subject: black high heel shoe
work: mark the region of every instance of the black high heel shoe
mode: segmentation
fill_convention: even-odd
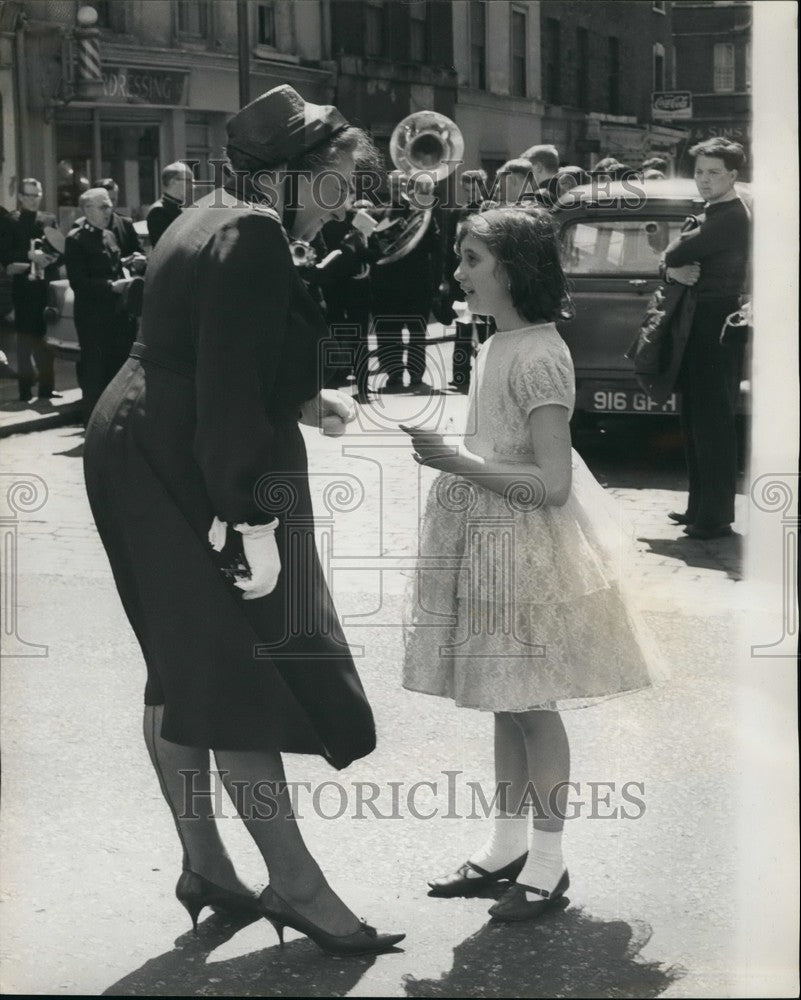
[[[404,939],[406,935],[402,933],[394,934],[378,934],[374,928],[361,921],[361,927],[356,931],[348,935],[334,935],[323,930],[293,909],[269,885],[262,894],[259,902],[261,914],[272,924],[278,935],[282,948],[284,943],[283,935],[284,927],[289,926],[307,936],[324,951],[333,955],[354,955],[375,954],[387,951]]]
[[[259,898],[256,893],[244,894],[215,885],[206,878],[188,870],[184,870],[177,883],[175,892],[178,899],[188,912],[192,921],[194,933],[198,934],[197,923],[200,912],[206,905],[229,915],[260,915]]]
[[[488,871],[469,861],[465,862],[457,871],[447,876],[427,882],[430,888],[429,896],[448,898],[459,897],[469,897],[503,880],[513,880],[521,873],[527,857],[527,852],[500,869],[493,872]],[[477,874],[471,876],[467,873],[471,871]]]

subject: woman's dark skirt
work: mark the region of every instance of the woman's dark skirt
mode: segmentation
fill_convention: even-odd
[[[147,664],[146,705],[164,705],[162,737],[182,745],[233,750],[275,749],[291,752],[320,754],[338,769],[371,752],[375,745],[374,720],[327,588],[316,551],[305,447],[298,425],[293,419],[277,425],[269,479],[265,481],[264,500],[281,521],[275,536],[283,565],[277,587],[269,596],[247,602],[224,574],[206,536],[214,516],[199,467],[192,456],[194,425],[194,388],[191,380],[151,364],[129,359],[100,399],[87,430],[84,457],[87,492],[97,528],[107,552],[121,599]]]

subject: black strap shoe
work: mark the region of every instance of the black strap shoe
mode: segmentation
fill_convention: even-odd
[[[554,889],[550,891],[518,883],[511,886],[504,894],[499,901],[489,908],[489,914],[496,920],[507,922],[515,922],[533,920],[539,918],[563,896],[570,884],[567,868]],[[530,901],[526,899],[526,892],[533,892],[539,894],[542,898],[538,900]]]
[[[514,861],[494,872],[490,872],[469,861],[465,862],[455,873],[428,882],[430,889],[429,896],[450,898],[455,897],[469,897],[503,880],[514,880],[522,870],[527,858],[527,851]],[[468,873],[472,872],[477,873],[471,877]]]

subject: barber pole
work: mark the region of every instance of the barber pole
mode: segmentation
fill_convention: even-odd
[[[102,71],[98,39],[99,32],[95,25],[98,19],[97,11],[92,6],[82,6],[77,12],[76,17],[77,25],[75,30],[77,71],[76,78],[76,88],[80,96],[89,99],[99,96],[103,85]]]

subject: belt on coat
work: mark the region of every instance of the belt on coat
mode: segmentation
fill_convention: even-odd
[[[163,352],[158,348],[137,341],[133,345],[128,356],[144,361],[149,362],[188,379],[193,379],[195,374],[194,366],[190,363],[173,358]]]

